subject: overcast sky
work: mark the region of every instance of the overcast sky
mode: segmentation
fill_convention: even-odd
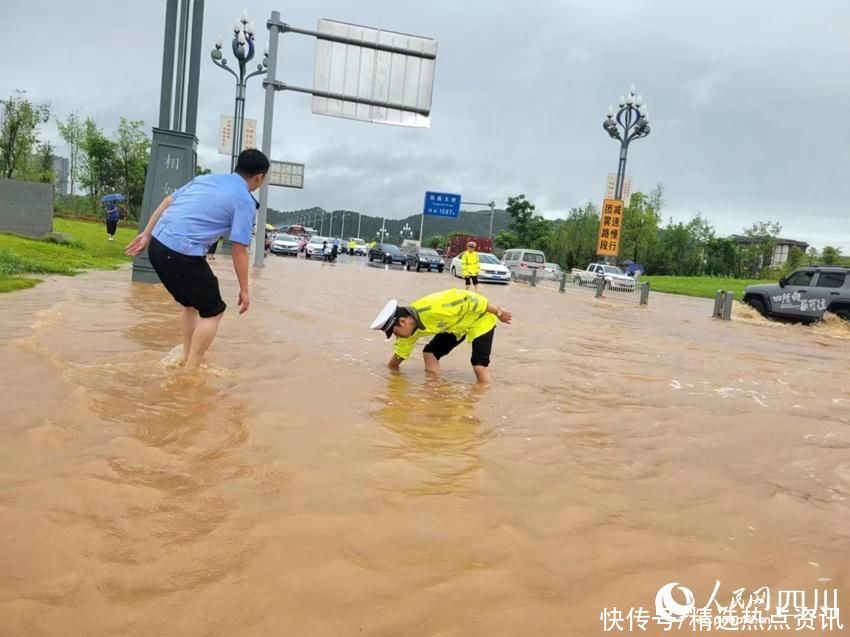
[[[653,133],[630,147],[628,172],[637,191],[664,184],[667,216],[686,221],[699,211],[723,234],[738,232],[758,219],[780,221],[784,236],[807,241],[819,248],[832,243],[850,255],[850,134],[843,121],[850,98],[849,3],[844,0],[719,0],[708,4],[676,0],[537,0],[533,2],[430,0],[288,0],[277,5],[261,0],[206,0],[199,126],[199,163],[218,172],[229,169],[229,158],[216,152],[219,116],[233,112],[233,78],[212,64],[207,54],[219,33],[228,35],[243,6],[258,23],[260,50],[268,37],[264,25],[273,8],[291,25],[313,29],[322,17],[436,38],[439,45],[430,129],[405,129],[312,115],[308,95],[277,93],[272,157],[307,164],[304,191],[272,188],[269,205],[282,210],[306,207],[343,208],[392,217],[420,213],[424,190],[460,192],[466,200],[504,202],[508,196],[524,192],[547,218],[563,217],[570,207],[603,200],[607,174],[616,170],[618,146],[600,127],[607,109],[634,82],[649,108]],[[20,87],[34,100],[51,102],[53,113],[63,119],[72,110],[93,118],[108,134],[122,116],[157,124],[165,2],[150,0],[121,3],[91,0],[1,1],[0,41],[4,41],[0,92],[4,97]],[[282,39],[279,79],[308,87],[312,82],[315,40],[287,33]],[[263,95],[258,77],[248,89],[247,116],[262,120]],[[52,123],[45,131],[62,155],[66,151]]]

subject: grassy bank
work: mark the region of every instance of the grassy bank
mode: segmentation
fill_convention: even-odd
[[[661,292],[709,298],[713,298],[718,290],[726,290],[735,292],[735,298],[739,300],[743,298],[743,292],[746,286],[755,284],[776,283],[776,281],[706,277],[645,276],[641,277],[640,281],[649,281],[651,290],[655,292]]]
[[[123,253],[124,246],[137,234],[133,228],[118,228],[114,242],[108,242],[104,222],[86,221],[54,218],[54,232],[70,235],[70,243],[59,243],[54,241],[34,239],[0,233],[0,293],[32,287],[40,281],[37,274],[49,274],[72,275],[88,269],[113,269],[130,260]]]

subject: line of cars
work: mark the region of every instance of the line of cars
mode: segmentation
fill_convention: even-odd
[[[297,256],[301,248],[302,239],[307,239],[306,235],[298,236],[292,234],[279,232],[272,237],[269,248],[272,253],[280,255]],[[329,245],[333,243],[334,238],[314,235],[309,237],[303,248],[306,258],[311,258],[321,256],[325,241]],[[340,246],[340,252],[349,252],[349,243],[354,242],[353,252],[355,256],[366,256],[369,247],[364,240],[359,238],[351,238],[347,241],[339,240]]]

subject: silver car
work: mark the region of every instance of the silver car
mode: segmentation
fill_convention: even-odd
[[[830,312],[846,320],[850,320],[850,268],[831,266],[799,268],[775,285],[754,285],[746,287],[743,301],[763,315],[800,322],[812,322],[822,319],[825,312]]]

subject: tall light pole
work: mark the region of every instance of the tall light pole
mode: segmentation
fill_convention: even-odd
[[[629,145],[633,140],[649,136],[650,130],[648,111],[640,95],[636,94],[634,83],[632,84],[627,96],[621,96],[618,110],[615,115],[613,106],[609,106],[608,112],[603,124],[604,129],[612,139],[620,140],[620,151],[614,199],[622,199],[623,188],[625,179],[626,163]]]
[[[380,229],[376,233],[377,236],[379,236],[379,242],[382,243],[384,242],[386,235],[390,232],[386,229],[385,224],[386,218],[384,217],[382,221],[382,225]]]
[[[403,242],[404,238],[412,238],[413,234],[412,228],[406,222],[405,225],[401,228],[400,232],[400,236]]]
[[[254,22],[247,17],[247,12],[243,11],[242,16],[234,25],[231,47],[233,54],[237,61],[238,73],[228,66],[227,60],[223,55],[222,49],[224,42],[220,35],[211,53],[211,57],[214,64],[233,75],[236,80],[236,91],[234,117],[232,134],[231,171],[235,170],[238,155],[242,151],[246,89],[246,81],[252,77],[266,74],[268,62],[268,44],[267,44],[262,63],[257,63],[257,70],[246,74],[246,67],[255,55],[255,29]]]

